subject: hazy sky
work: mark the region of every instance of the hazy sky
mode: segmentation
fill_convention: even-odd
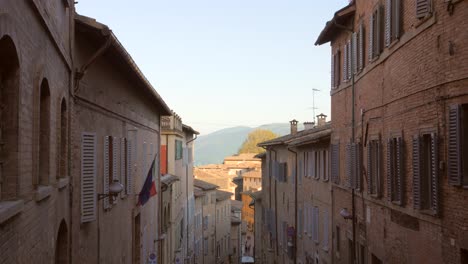
[[[326,22],[332,18],[334,12],[346,5],[347,0],[175,0],[79,0],[76,6],[78,13],[95,18],[110,27],[131,55],[147,78],[169,106],[182,117],[184,123],[192,126],[203,134],[227,127],[243,125],[256,126],[269,123],[286,122],[295,118],[301,122],[313,120],[312,101],[312,88],[319,89],[315,97],[316,115],[322,112],[330,116],[330,48],[328,44],[318,47],[314,43]]]

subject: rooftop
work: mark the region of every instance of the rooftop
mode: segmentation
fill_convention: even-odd
[[[230,199],[230,198],[232,195],[232,193],[230,192],[218,190],[216,190],[216,201],[221,201],[225,200]]]
[[[215,185],[205,181],[198,179],[194,179],[194,186],[201,188],[204,191],[210,190],[214,190],[218,188],[220,186]]]

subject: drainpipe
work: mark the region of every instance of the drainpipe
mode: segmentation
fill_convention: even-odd
[[[352,114],[351,123],[351,133],[352,131],[351,142],[352,144],[355,143],[355,125],[356,127],[355,120],[355,77],[353,64],[353,56],[351,56],[351,71],[352,79],[351,77],[352,84],[351,89],[352,87],[352,107],[351,116]],[[356,189],[352,188],[352,239],[353,239],[352,243],[353,247],[352,254],[353,263],[356,263],[356,230],[355,224],[356,220],[355,205],[355,190]],[[339,24],[335,21],[334,22],[335,26],[349,32],[353,35],[355,33],[353,29],[354,28],[347,28],[346,26]]]
[[[295,183],[294,187],[295,193],[295,199],[294,208],[295,212],[294,216],[295,222],[295,236],[293,242],[294,240],[294,264],[298,263],[297,262],[297,250],[298,224],[298,216],[297,218],[298,210],[298,164],[297,160],[298,156],[297,152],[292,150],[288,146],[287,150],[295,154]]]
[[[186,235],[187,235],[186,239],[187,245],[187,252],[188,254],[189,242],[189,224],[190,224],[188,220],[189,220],[189,205],[188,186],[188,166],[189,168],[188,161],[189,163],[188,158],[187,156],[187,164],[185,165],[186,169],[186,198],[187,196],[186,202],[187,222]],[[195,137],[186,142],[186,143],[187,155],[188,153],[188,144],[197,139],[197,135],[195,133]],[[195,242],[195,235],[193,238]]]

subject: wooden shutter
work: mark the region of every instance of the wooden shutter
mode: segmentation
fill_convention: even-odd
[[[404,152],[403,151],[403,139],[399,136],[396,141],[396,189],[397,193],[396,197],[397,197],[399,203],[402,204],[403,202],[403,192],[404,178],[403,157]]]
[[[421,148],[421,142],[420,137],[417,135],[413,137],[412,164],[413,162],[413,207],[416,209],[421,209],[421,158],[420,154]]]
[[[432,9],[431,4],[432,1],[430,0],[417,0],[416,3],[416,17],[419,19],[423,18],[429,14],[430,14]]]
[[[362,70],[364,67],[364,37],[365,35],[363,22],[361,22],[359,26],[358,43],[358,70]]]
[[[325,209],[323,215],[323,247],[324,249],[328,249],[329,245],[329,222],[328,209]]]
[[[118,145],[118,140],[115,136],[112,141],[112,181],[119,180],[119,176],[117,172],[118,168]],[[115,196],[112,197],[110,199],[114,205],[115,204],[117,203],[117,200]]]
[[[303,160],[301,159],[299,159],[298,172],[298,184],[300,185],[302,184],[302,180],[304,168],[303,165],[304,167]]]
[[[375,44],[374,57],[377,56],[379,56],[382,50],[382,31],[384,26],[383,19],[383,7],[381,6],[379,6],[376,11],[376,19],[375,40],[374,38]]]
[[[110,164],[109,151],[110,137],[105,135],[104,139],[103,160],[104,161],[103,168],[104,169],[103,174],[103,193],[105,194],[109,194],[109,184]],[[106,209],[110,208],[109,199],[109,197],[107,197],[103,199],[103,205],[104,209]]]
[[[313,210],[313,232],[312,230],[313,236],[313,240],[316,242],[320,241],[319,240],[319,234],[318,236],[319,230],[319,209],[318,207],[314,207]]]
[[[373,61],[372,60],[374,56],[374,44],[375,46],[374,39],[374,35],[375,25],[374,20],[376,19],[374,13],[372,13],[370,17],[369,26],[369,42],[368,53],[369,61]]]
[[[347,186],[351,188],[352,188],[353,183],[352,174],[353,167],[352,160],[352,150],[351,145],[349,142],[346,146],[346,168],[347,182]]]
[[[393,34],[393,38],[395,39],[399,39],[400,35],[401,25],[401,0],[393,0],[394,7],[393,26],[392,32]]]
[[[387,47],[391,44],[392,36],[392,8],[392,0],[386,0],[385,11],[385,44]]]
[[[126,140],[125,138],[121,138],[120,143],[120,183],[124,185],[125,187],[127,186],[126,177]],[[124,198],[126,193],[128,193],[126,191],[122,191],[120,195],[122,199],[123,198]]]
[[[352,51],[352,70],[355,75],[358,71],[358,33],[356,32],[355,31],[352,35],[351,47]]]
[[[334,89],[335,87],[335,72],[334,74],[335,64],[334,66],[336,54],[332,54],[331,61],[331,89]]]
[[[338,87],[340,83],[341,78],[340,71],[340,62],[341,54],[340,50],[338,50],[335,56],[335,67],[334,71],[335,79],[335,87]]]
[[[355,188],[359,190],[361,190],[361,185],[362,179],[361,181],[362,167],[362,147],[361,143],[357,143],[356,145],[355,143],[355,178],[354,176],[355,182]]]
[[[394,174],[393,169],[393,165],[392,167],[393,161],[393,157],[392,153],[393,145],[393,141],[392,139],[388,139],[387,146],[387,192],[388,200],[390,201],[394,200],[392,199],[393,191],[393,186],[392,186]]]
[[[372,157],[373,149],[374,145],[372,141],[371,140],[368,144],[367,151],[367,193],[370,194],[374,193],[373,186],[373,170],[374,166],[373,165],[375,161],[374,161]]]
[[[339,143],[335,144],[332,144],[331,147],[331,176],[332,180],[335,184],[339,184],[340,179],[339,174]]]
[[[432,133],[431,136],[431,191],[431,210],[432,210],[434,214],[438,214],[439,210],[439,170],[438,165],[439,161],[438,154],[438,137],[436,133]]]
[[[133,166],[132,149],[133,148],[131,140],[126,140],[126,190],[127,194],[132,194],[133,192],[133,179],[132,170]]]
[[[352,78],[352,61],[353,63],[352,53],[351,40],[348,40],[347,46],[348,52],[347,50],[348,56],[348,63],[347,70],[348,70],[347,74],[347,78],[348,80]]]
[[[348,62],[348,55],[347,44],[345,44],[343,48],[344,53],[343,54],[343,79],[345,82],[348,78],[347,76],[348,70],[347,71]]]
[[[382,182],[381,175],[381,146],[380,141],[381,140],[377,141],[374,147],[376,148],[374,159],[375,167],[375,172],[374,170],[375,176],[374,175],[375,182],[374,187],[375,185],[375,190],[374,190],[377,196],[380,196],[381,194],[381,184],[382,186],[381,180]]]
[[[303,215],[302,208],[299,208],[298,211],[298,235],[300,236],[302,234],[303,224]]]
[[[96,188],[96,133],[89,133],[83,132],[81,139],[81,223],[84,223],[94,221],[96,218],[96,195],[97,197]]]
[[[461,109],[460,105],[452,105],[449,110],[448,129],[448,152],[447,156],[448,170],[448,180],[449,184],[456,186],[462,186],[462,178],[463,173],[462,169],[461,148]]]

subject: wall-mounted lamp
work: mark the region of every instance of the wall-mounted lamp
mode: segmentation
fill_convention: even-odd
[[[103,199],[107,197],[114,196],[114,197],[118,195],[122,191],[124,187],[119,181],[120,180],[115,179],[111,185],[109,187],[109,193],[107,194],[98,194],[98,200],[99,200]]]
[[[345,219],[352,219],[352,215],[351,214],[348,210],[347,208],[343,208],[342,210],[341,208],[340,215]]]

